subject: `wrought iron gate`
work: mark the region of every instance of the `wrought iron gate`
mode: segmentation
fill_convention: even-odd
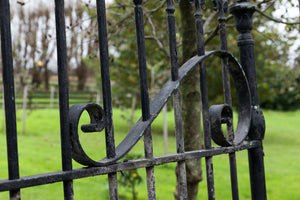
[[[105,0],[97,0],[97,12],[103,94],[103,108],[96,104],[83,104],[75,105],[69,108],[68,89],[68,80],[66,56],[66,42],[63,0],[55,0],[59,88],[62,165],[62,171],[54,172],[23,177],[19,176],[15,102],[14,91],[13,62],[10,23],[10,9],[9,0],[0,0],[1,30],[1,42],[3,65],[3,81],[4,85],[7,144],[9,176],[7,180],[0,180],[0,191],[10,191],[10,199],[20,199],[20,190],[23,188],[59,182],[63,182],[64,194],[65,199],[73,199],[73,179],[108,174],[110,199],[118,199],[118,193],[117,172],[137,168],[146,168],[148,193],[148,199],[156,199],[154,166],[177,161],[179,171],[180,199],[187,199],[187,188],[185,166],[185,160],[200,158],[204,157],[206,162],[208,193],[209,199],[215,199],[213,161],[213,156],[224,154],[229,154],[232,192],[232,199],[239,199],[235,151],[248,150],[252,198],[256,200],[266,199],[266,193],[262,142],[265,128],[263,115],[259,108],[256,79],[254,52],[254,42],[250,33],[252,26],[252,17],[255,7],[251,5],[245,0],[237,0],[237,4],[230,8],[230,12],[234,15],[239,36],[238,42],[241,65],[227,50],[226,31],[224,13],[227,9],[227,0],[213,0],[215,7],[219,12],[219,26],[221,45],[221,49],[210,52],[204,52],[204,37],[201,8],[205,4],[204,0],[194,0],[195,10],[197,45],[197,54],[178,69],[175,24],[173,0],[167,0],[167,9],[169,43],[171,59],[171,76],[154,100],[149,102],[145,48],[142,0],[135,0],[136,37],[137,45],[142,110],[142,117],[119,145],[115,147],[112,115],[111,92],[108,53],[108,44],[106,26]],[[183,142],[180,93],[179,88],[180,83],[191,70],[196,67],[200,69],[200,78],[205,149],[195,151],[185,152]],[[151,125],[167,101],[173,95],[176,130],[177,153],[154,157],[152,144]],[[86,110],[89,114],[92,123],[81,128],[86,132],[92,132],[105,130],[107,157],[97,161],[90,158],[83,149],[80,143],[78,135],[78,124],[81,114]],[[222,63],[225,104],[208,107],[205,60],[215,56],[220,57]],[[144,136],[145,158],[123,162],[117,162]],[[233,132],[229,72],[232,77],[236,88],[238,99],[238,124],[235,132]],[[72,158],[76,161],[90,167],[72,169]],[[222,124],[227,124],[227,137],[222,133]],[[211,138],[220,147],[212,147]]]

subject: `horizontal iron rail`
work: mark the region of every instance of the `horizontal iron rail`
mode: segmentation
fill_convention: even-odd
[[[191,151],[183,153],[172,154],[160,156],[153,157],[152,159],[140,159],[120,162],[115,164],[99,167],[94,167],[80,168],[67,171],[60,171],[29,176],[25,176],[18,179],[12,180],[0,180],[0,192],[19,189],[29,187],[42,185],[65,181],[70,180],[84,178],[94,176],[107,174],[126,170],[156,166],[168,163],[177,162],[204,157],[208,157],[231,153],[248,149],[252,149],[261,147],[261,142],[254,140],[252,141],[246,141],[242,144],[237,146],[212,148],[208,150],[203,150]]]

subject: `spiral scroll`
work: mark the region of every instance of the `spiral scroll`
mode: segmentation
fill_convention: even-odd
[[[91,166],[103,166],[114,163],[127,154],[140,139],[146,130],[158,115],[165,104],[172,95],[175,89],[179,87],[180,83],[189,72],[200,63],[206,61],[204,60],[212,56],[224,57],[224,56],[228,57],[230,72],[233,78],[237,92],[239,112],[238,125],[233,139],[229,140],[222,136],[213,136],[212,139],[218,144],[222,146],[237,145],[241,143],[244,140],[248,133],[250,125],[251,113],[251,103],[249,89],[247,80],[241,66],[234,57],[234,56],[226,51],[217,51],[209,52],[202,56],[196,56],[192,58],[180,67],[179,72],[179,77],[177,81],[168,80],[167,82],[153,101],[150,107],[150,117],[147,121],[139,120],[123,140],[116,148],[116,156],[113,158],[104,158],[98,161],[93,160],[87,156],[80,144],[78,133],[78,127],[80,116],[85,109],[89,113],[91,120],[91,124],[81,127],[85,131],[100,131],[104,128],[103,111],[99,105],[95,104],[83,104],[75,105],[70,108],[70,122],[71,130],[72,152],[73,159],[84,165]],[[227,105],[213,110],[218,112],[211,112],[211,127],[218,127],[222,121],[214,119],[216,118],[222,118],[225,109],[230,110]],[[216,129],[212,131],[215,135],[224,134],[218,130],[220,129]]]

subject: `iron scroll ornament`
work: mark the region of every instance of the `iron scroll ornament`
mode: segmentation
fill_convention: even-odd
[[[90,119],[90,124],[84,125],[81,126],[81,130],[84,132],[101,132],[104,128],[104,122],[103,118],[104,116],[104,112],[102,108],[98,104],[90,103],[88,104],[76,104],[71,107],[69,111],[70,127],[71,136],[72,152],[72,158],[79,163],[83,165],[92,166],[97,165],[97,161],[92,160],[85,152],[80,143],[78,132],[78,127],[80,118],[83,112],[86,111],[88,112]]]
[[[105,166],[116,162],[128,153],[144,134],[147,129],[158,115],[175,90],[180,87],[180,82],[186,77],[189,72],[207,59],[212,56],[227,57],[229,62],[229,70],[233,78],[237,93],[238,101],[238,123],[233,140],[228,140],[220,130],[220,129],[214,127],[221,127],[222,121],[215,120],[216,117],[223,115],[222,109],[218,109],[210,113],[211,117],[210,118],[212,138],[216,144],[223,146],[237,145],[243,142],[249,132],[251,116],[251,105],[250,92],[247,80],[243,70],[241,66],[233,55],[226,51],[218,50],[209,52],[201,56],[195,56],[190,59],[179,68],[179,76],[177,80],[173,81],[169,79],[152,102],[150,106],[150,117],[147,121],[143,121],[141,117],[138,121],[119,145],[115,148],[115,157],[111,158],[104,158],[98,161],[92,160],[84,151],[80,143],[78,135],[78,127],[80,116],[85,109],[89,113],[91,120],[91,124],[84,126],[83,131],[87,130],[92,131],[100,131],[104,128],[103,111],[99,105],[93,103],[91,104],[83,104],[73,105],[70,109],[69,113],[70,119],[70,124],[72,151],[72,158],[82,165],[91,166]],[[229,109],[228,106],[223,106],[224,108]]]

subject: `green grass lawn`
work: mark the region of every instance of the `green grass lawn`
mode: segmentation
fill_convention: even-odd
[[[265,111],[266,124],[267,128],[264,142],[265,162],[265,168],[268,199],[275,200],[300,200],[300,178],[299,174],[300,170],[300,164],[299,145],[300,147],[299,127],[300,111],[292,112],[285,112]],[[19,134],[18,140],[20,167],[20,175],[24,176],[61,170],[59,120],[59,114],[57,110],[36,110],[30,113],[27,118],[26,129],[26,135]],[[74,187],[75,199],[79,200],[92,199],[108,199],[108,185],[106,176],[98,176],[94,177],[74,180]],[[223,155],[214,157],[214,168],[216,195],[216,199],[231,199],[229,166],[228,155]],[[173,194],[175,187],[175,174],[174,170],[177,165],[172,163],[167,165],[159,166],[155,168],[157,194],[157,199],[167,200],[173,198]],[[21,191],[22,199],[41,199],[45,200],[59,199],[63,199],[62,182],[48,185],[22,189]],[[240,200],[251,199],[247,158],[247,151],[237,152],[237,162]],[[82,134],[80,139],[84,147],[91,157],[95,159],[102,159],[105,155],[105,142],[103,132],[97,133]],[[117,144],[126,136],[128,129],[127,121],[125,119],[129,112],[123,112],[120,110],[114,110],[115,135]],[[162,116],[159,116],[153,126],[153,134],[154,156],[164,155],[162,131]],[[6,139],[2,130],[0,134],[0,179],[7,179]],[[174,130],[173,113],[168,113],[169,133],[169,153],[175,153],[176,149],[176,142],[174,136]],[[143,177],[142,183],[137,186],[138,194],[138,199],[147,199],[145,173],[145,169],[138,169],[138,173]],[[203,167],[203,176],[204,180],[199,184],[199,195],[198,199],[207,199],[206,186],[205,170]],[[129,189],[125,187],[119,186],[120,199],[131,199]],[[143,155],[143,141],[140,141],[133,149],[130,153],[139,155]],[[22,122],[21,124],[22,113],[18,111],[18,133],[21,133]],[[1,192],[0,199],[8,199],[8,192]],[[73,162],[73,167],[78,168],[83,166]],[[85,123],[87,119],[85,115],[81,123]],[[136,116],[140,116],[140,111],[136,111]],[[1,122],[0,129],[3,129]],[[203,159],[202,166],[205,164]]]

